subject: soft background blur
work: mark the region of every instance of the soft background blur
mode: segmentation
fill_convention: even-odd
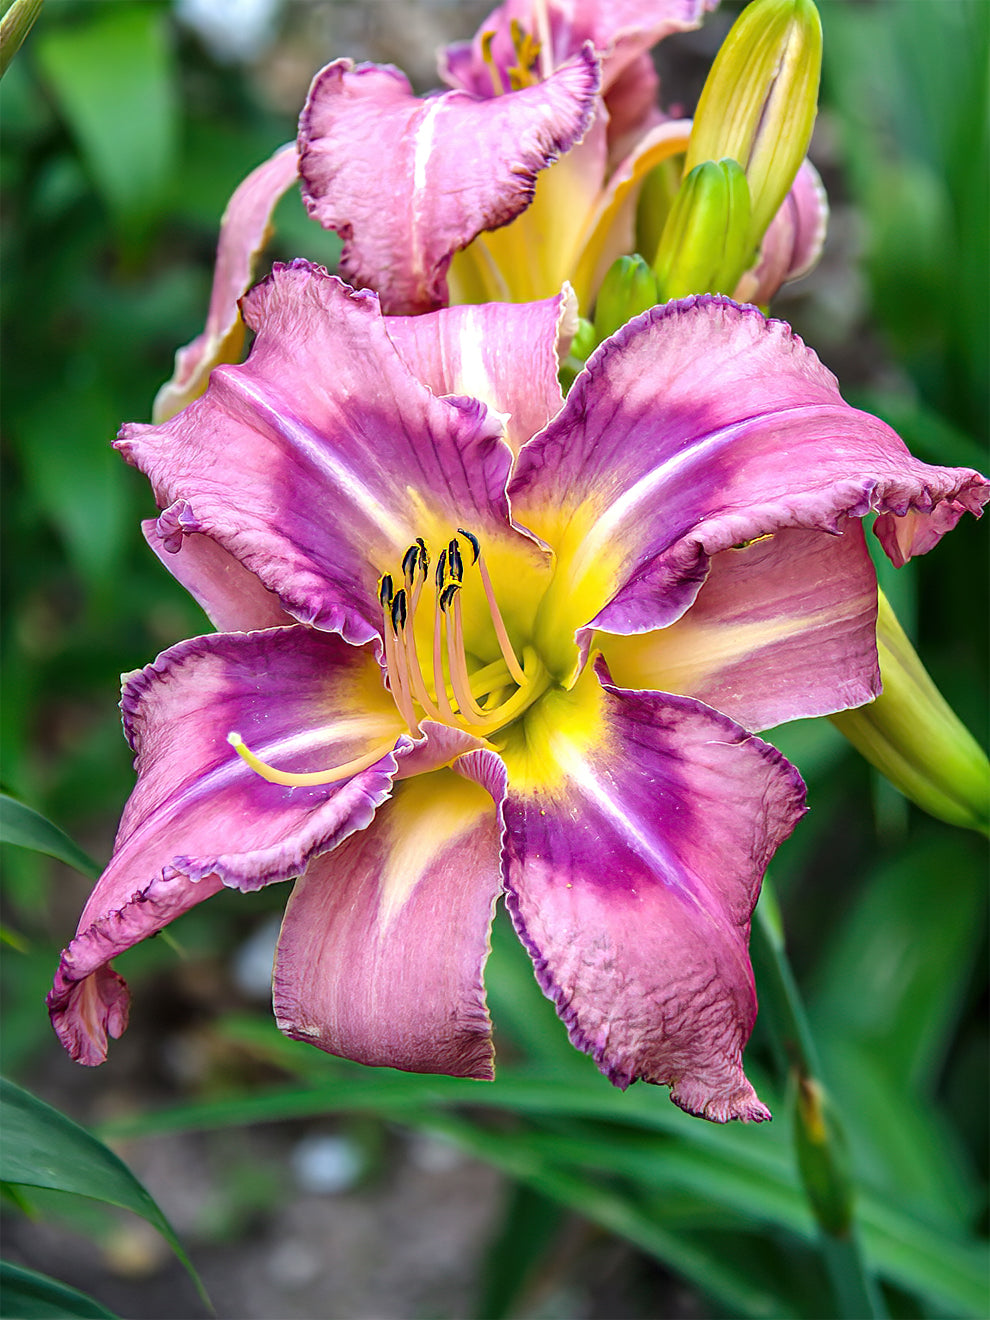
[[[504,1077],[483,1091],[347,1067],[277,1036],[268,1007],[269,959],[286,890],[222,895],[117,962],[134,992],[131,1028],[99,1071],[73,1066],[51,1037],[42,997],[90,886],[84,876],[35,854],[5,847],[4,1071],[84,1123],[131,1126],[117,1147],[171,1216],[223,1317],[698,1317],[747,1314],[820,1316],[823,1284],[790,1158],[787,1099],[774,1084],[765,1027],[758,1025],[747,1059],[779,1118],[772,1127],[722,1132],[678,1114],[661,1091],[638,1086],[623,1101],[569,1045],[511,937],[497,930],[490,989]],[[0,87],[3,138],[4,790],[46,814],[103,862],[133,777],[116,710],[119,675],[208,624],[144,546],[137,523],[154,510],[147,484],[108,447],[122,420],[145,420],[175,351],[203,326],[218,222],[229,193],[251,167],[290,138],[312,73],[337,55],[399,63],[422,91],[434,86],[434,47],[473,33],[488,4],[417,0],[354,3],[175,0],[51,0]],[[980,1277],[972,1236],[986,1229],[987,1079],[985,864],[979,841],[921,816],[873,775],[826,722],[808,722],[773,737],[808,778],[812,811],[773,866],[792,955],[849,1139],[869,1248],[880,1258],[895,1316],[979,1315],[959,1279]],[[834,209],[824,263],[774,304],[839,376],[847,398],[887,418],[925,460],[985,465],[987,398],[987,27],[986,0],[823,0],[826,70],[813,152]],[[49,1203],[39,1219],[9,1218],[6,1254],[85,1289],[129,1317],[206,1315],[181,1269],[143,1221],[92,1213],[73,1226]],[[881,578],[934,677],[970,729],[985,729],[986,529],[968,518],[928,559]],[[698,32],[669,40],[658,50],[666,102],[690,108],[736,6],[725,6]],[[303,255],[333,264],[337,241],[309,222],[295,193],[281,204],[268,260]],[[595,1111],[582,1118],[555,1113],[554,1095],[579,1088]],[[153,1114],[171,1107],[171,1133]]]

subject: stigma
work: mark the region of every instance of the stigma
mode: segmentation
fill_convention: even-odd
[[[461,527],[441,550],[433,566],[426,542],[418,537],[406,551],[395,574],[385,573],[377,586],[386,682],[398,712],[412,737],[421,738],[423,721],[430,721],[473,735],[484,743],[525,712],[551,684],[546,668],[533,646],[525,646],[517,653],[500,610],[478,536]],[[264,780],[289,787],[328,784],[345,780],[376,763],[394,749],[394,740],[340,766],[309,773],[284,772],[260,759],[235,731],[227,739],[239,757]],[[473,649],[465,646],[465,601],[470,601]],[[477,639],[479,619],[487,641]],[[494,658],[479,660],[475,647]]]

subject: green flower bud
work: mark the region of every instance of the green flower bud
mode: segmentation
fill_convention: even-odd
[[[847,1235],[852,1219],[853,1197],[846,1142],[825,1092],[815,1079],[800,1075],[798,1081],[794,1132],[797,1158],[804,1188],[816,1218],[823,1229],[832,1236],[841,1237]]]
[[[884,595],[880,592],[877,631],[877,641],[883,692],[870,704],[828,717],[854,747],[908,798],[930,814],[951,824],[990,834],[990,761],[933,684]]]
[[[730,157],[740,163],[746,175],[752,201],[750,244],[755,250],[788,192],[807,151],[816,114],[822,50],[821,21],[813,0],[753,0],[734,24],[713,63],[696,110],[685,163],[685,174],[704,161]]]
[[[642,256],[635,254],[618,258],[607,271],[597,298],[593,323],[597,342],[608,338],[631,318],[652,307],[659,301],[656,277]]]
[[[725,159],[716,163],[710,160],[696,166],[683,180],[663,229],[654,265],[659,289],[664,301],[689,295],[713,292],[732,294],[741,276],[755,258],[755,251],[750,243],[751,211],[749,191],[745,175],[735,160]]]

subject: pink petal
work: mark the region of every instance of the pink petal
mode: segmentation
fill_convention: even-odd
[[[723,550],[712,558],[710,572],[692,607],[668,629],[636,635],[597,634],[614,680],[622,686],[686,694],[708,704],[754,732],[797,718],[828,714],[870,702],[881,690],[876,647],[877,589],[861,523],[847,520],[840,535],[796,529],[783,530],[744,549]]]
[[[280,267],[243,300],[244,317],[257,336],[245,364],[216,368],[207,394],[162,427],[134,424],[123,427],[117,447],[150,477],[163,514],[158,534],[172,546],[177,534],[203,533],[241,563],[294,616],[362,644],[377,637],[381,615],[376,592],[379,575],[396,570],[404,552],[432,518],[447,538],[461,525],[486,538],[511,537],[504,487],[511,459],[499,422],[483,404],[461,398],[441,400],[415,378],[394,348],[374,295],[354,292],[319,268],[299,262]]]
[[[197,601],[218,631],[230,632],[255,630],[291,624],[295,621],[283,610],[275,593],[269,591],[227,551],[210,538],[201,534],[182,530],[182,517],[188,506],[182,501],[165,511],[160,519],[142,521],[142,530],[150,547],[166,568]],[[177,529],[168,536],[169,525]]]
[[[276,203],[298,177],[295,143],[283,147],[248,176],[233,193],[222,218],[210,304],[204,331],[176,354],[174,376],[158,391],[153,408],[154,422],[165,422],[203,392],[211,370],[220,363],[239,360],[244,334],[237,303],[251,283],[255,261],[265,243],[270,219]]]
[[[819,259],[824,243],[829,212],[827,196],[819,176],[811,162],[806,159],[799,170],[791,189],[763,237],[758,265],[744,274],[733,295],[737,301],[767,304],[783,283],[799,278],[812,269]]]
[[[929,548],[966,508],[976,514],[990,495],[990,484],[971,470],[928,466],[914,459],[886,424],[844,404],[834,378],[785,325],[720,297],[701,297],[656,307],[628,324],[594,354],[546,431],[522,451],[510,489],[515,518],[558,548],[567,537],[574,549],[558,573],[543,615],[557,618],[557,630],[583,629],[574,611],[593,611],[593,625],[612,632],[631,633],[667,626],[682,615],[698,594],[713,554],[791,526],[835,533],[846,516],[859,518],[876,509],[878,535],[896,559]]]
[[[483,57],[482,38],[492,32],[491,55],[502,76],[503,86],[508,86],[507,70],[518,63],[511,37],[511,24],[514,19],[523,30],[542,44],[538,68],[545,76],[590,42],[596,53],[603,55],[604,91],[608,89],[633,60],[675,31],[684,31],[700,25],[705,10],[713,9],[719,0],[613,0],[605,5],[599,0],[551,0],[543,5],[531,0],[508,0],[483,21],[472,43],[450,45],[440,56],[440,75],[446,83],[486,98],[495,94],[488,62]]]
[[[433,310],[446,301],[445,275],[452,253],[468,244],[480,231],[505,225],[531,202],[537,174],[580,139],[588,126],[596,101],[599,67],[590,51],[583,51],[545,82],[484,102],[462,92],[448,92],[423,101],[414,96],[406,79],[395,69],[337,61],[316,76],[300,121],[299,151],[304,196],[310,215],[345,238],[339,270],[352,283],[377,289],[387,312],[403,314]]]
[[[55,1028],[74,1057],[90,1064],[103,1061],[107,1032],[118,1036],[126,1023],[126,990],[108,961],[225,885],[248,890],[302,873],[311,857],[334,847],[352,831],[364,828],[387,796],[398,761],[388,748],[410,749],[373,657],[333,637],[297,627],[250,634],[214,635],[181,643],[126,679],[122,701],[125,731],[135,752],[138,783],[124,811],[111,861],[82,912],[76,936],[64,952],[49,1003]],[[288,788],[264,781],[235,754],[226,738],[234,730],[261,756],[290,771],[313,771],[339,765],[382,745],[382,760],[346,781],[312,787]]]
[[[386,327],[393,344],[414,375],[438,395],[463,395],[480,399],[494,412],[505,415],[505,438],[515,453],[550,420],[564,402],[558,379],[559,359],[565,355],[576,326],[576,308],[572,294],[566,291],[556,297],[529,304],[461,306],[417,317],[386,317]]]
[[[499,827],[491,797],[482,789],[445,769],[396,786],[391,802],[379,810],[373,827],[345,843],[333,856],[316,861],[295,885],[283,922],[274,980],[274,1003],[279,1026],[287,1034],[362,1063],[488,1079],[493,1076],[491,1028],[482,981],[494,904],[499,891]]]
[[[568,721],[567,704],[587,702],[588,693],[559,694],[546,718],[555,777],[518,786],[511,758],[505,811],[507,903],[520,936],[533,956],[540,985],[555,1003],[575,1046],[589,1053],[609,1079],[622,1088],[638,1078],[671,1087],[671,1098],[682,1108],[716,1121],[769,1118],[742,1071],[741,1055],[757,1012],[747,948],[749,923],[766,864],[803,812],[803,786],[797,773],[777,752],[726,718],[687,698],[623,691],[605,681],[597,697],[594,722],[599,734],[589,737],[587,718]]]

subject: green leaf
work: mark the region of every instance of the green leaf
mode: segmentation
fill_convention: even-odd
[[[120,1159],[101,1142],[57,1110],[6,1079],[0,1078],[0,1110],[4,1139],[0,1154],[0,1180],[19,1186],[46,1188],[90,1198],[130,1210],[146,1219],[160,1232],[190,1274],[203,1299],[209,1303],[204,1288],[169,1222],[151,1196]]]
[[[113,214],[128,228],[141,229],[154,214],[175,166],[177,137],[177,99],[166,15],[159,5],[146,3],[103,6],[84,19],[42,32],[37,44],[38,60],[82,152],[96,187]]]
[[[92,878],[99,877],[101,868],[60,829],[40,814],[24,804],[4,794],[0,794],[0,842],[11,844],[53,857]]]
[[[516,1184],[511,1189],[504,1211],[500,1230],[488,1251],[482,1271],[482,1284],[475,1311],[487,1320],[503,1320],[517,1312],[540,1266],[556,1246],[564,1218],[558,1205],[524,1184]]]
[[[115,1316],[98,1302],[79,1291],[46,1276],[5,1261],[0,1261],[0,1317],[9,1317],[13,1320],[60,1320],[78,1317],[94,1320],[116,1320]]]

